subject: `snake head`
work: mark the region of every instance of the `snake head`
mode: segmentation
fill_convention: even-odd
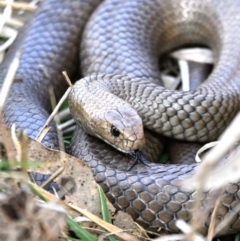
[[[98,137],[115,148],[126,153],[131,153],[142,148],[145,144],[144,131],[142,121],[136,110],[128,103],[109,92],[109,90],[104,84],[100,84],[99,81],[94,81],[96,76],[91,77],[87,77],[75,83],[69,95],[69,106],[74,119],[88,134]],[[92,87],[91,83],[96,84]]]
[[[95,131],[98,130],[96,135],[112,146],[121,151],[126,153],[130,153],[143,147],[145,143],[143,126],[142,121],[137,112],[133,108],[126,106],[119,106],[114,109],[106,111],[99,116],[98,120],[95,124],[96,126]]]

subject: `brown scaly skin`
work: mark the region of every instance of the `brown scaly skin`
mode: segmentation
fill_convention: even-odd
[[[154,132],[176,139],[191,141],[201,141],[203,142],[215,140],[224,128],[227,123],[233,118],[238,111],[239,107],[237,90],[237,86],[230,86],[225,92],[215,93],[198,90],[191,92],[181,92],[168,90],[154,83],[149,82],[148,80],[117,75],[105,74],[93,75],[83,78],[75,84],[69,96],[70,106],[74,117],[80,116],[82,111],[85,118],[85,124],[89,120],[89,124],[82,127],[88,126],[84,130],[93,135],[99,134],[103,132],[111,139],[111,132],[109,126],[114,125],[113,120],[106,120],[106,114],[110,111],[117,111],[122,117],[121,121],[124,126],[124,121],[126,114],[136,121],[130,123],[126,123],[125,127],[130,129],[130,125],[134,127],[142,125],[140,120],[142,120],[144,126]],[[129,102],[133,108],[132,109],[122,108],[123,110],[118,110],[122,106],[127,106]],[[212,82],[209,81],[206,85],[201,88],[211,88]],[[127,133],[126,137],[136,134],[137,130],[133,129],[132,133]],[[99,104],[97,100],[103,96],[101,103],[102,107],[98,108]],[[142,141],[142,134],[140,128],[139,132],[140,138],[135,141]],[[92,120],[95,119],[101,124],[101,128]],[[121,150],[127,151],[130,147],[123,148]],[[95,129],[90,133],[87,128]],[[127,101],[125,102],[117,97],[118,96]],[[136,117],[138,112],[141,119]],[[235,98],[231,95],[235,92]],[[130,143],[134,151],[134,145]],[[118,148],[117,144],[112,146]],[[108,140],[106,136],[103,140]],[[120,143],[125,143],[121,139]],[[235,101],[238,105],[234,105]],[[229,104],[228,109],[226,103]],[[108,89],[105,87],[109,85]]]
[[[90,14],[97,6],[100,1],[85,1],[47,0],[35,16],[32,21],[19,36],[1,67],[1,81],[5,77],[7,68],[17,49],[21,49],[22,53],[19,69],[4,110],[4,117],[7,124],[16,123],[17,127],[25,129],[30,137],[34,138],[49,115],[49,107],[48,88],[50,84],[54,86],[57,96],[61,95],[66,86],[61,73],[65,69],[71,77],[75,70],[76,65],[79,39],[82,40],[81,63],[83,75],[98,74],[119,74],[135,78],[142,78],[155,83],[159,82],[158,56],[164,54],[177,47],[188,44],[200,44],[209,45],[214,51],[216,58],[216,66],[205,85],[200,86],[197,91],[191,93],[197,98],[190,103],[185,108],[191,120],[190,128],[203,126],[208,129],[204,133],[210,138],[210,133],[217,137],[239,109],[239,96],[238,65],[240,58],[238,43],[240,28],[237,15],[240,9],[238,1],[170,1],[158,0],[154,1],[142,0],[123,1],[113,0],[107,1],[98,8],[91,18],[86,27],[84,36],[81,38],[81,33]],[[130,213],[134,219],[146,227],[160,227],[172,232],[176,232],[175,220],[179,218],[189,221],[192,216],[192,209],[193,199],[196,193],[193,189],[181,187],[180,181],[191,176],[196,165],[161,165],[151,164],[149,168],[140,163],[130,171],[126,171],[131,165],[132,160],[91,136],[87,135],[77,128],[73,138],[71,150],[73,154],[81,158],[89,164],[93,171],[96,179],[101,184],[110,200],[118,207]],[[219,221],[231,212],[235,205],[239,203],[240,191],[239,183],[228,185],[222,197],[217,216]],[[240,228],[240,219],[239,214],[235,214],[233,219],[220,233],[226,233],[237,232]],[[44,141],[45,145],[57,148],[56,134],[53,125],[51,131]],[[177,100],[186,94],[177,93],[173,95],[167,90],[166,104],[173,99]],[[211,124],[207,124],[201,120],[201,115],[208,109],[212,114],[212,118],[206,118]],[[175,117],[164,131],[171,136],[176,123]],[[206,233],[209,222],[209,218],[202,220],[201,232]],[[211,106],[204,102],[210,92],[217,102],[213,101]],[[165,110],[169,118],[177,112]],[[147,95],[148,90],[147,86],[144,90],[143,98]],[[144,114],[143,123],[148,122],[148,117]],[[198,108],[200,103],[207,106]],[[214,118],[217,112],[221,117]],[[208,199],[205,193],[203,201]],[[216,123],[217,130],[213,129]]]
[[[35,139],[38,133],[48,118],[51,107],[49,96],[49,88],[52,86],[57,99],[66,91],[67,84],[61,72],[66,70],[70,78],[76,70],[78,61],[79,45],[79,40],[84,26],[90,14],[101,1],[96,0],[92,1],[81,1],[75,0],[70,3],[66,0],[49,0],[44,3],[42,7],[35,15],[31,22],[20,33],[1,66],[0,78],[2,84],[7,70],[11,61],[18,49],[22,53],[18,70],[8,98],[6,102],[3,114],[7,125],[14,123],[18,129],[25,129],[27,134],[32,138]],[[52,122],[49,134],[44,139],[43,143],[48,146],[54,148],[58,148],[58,141],[55,126]]]

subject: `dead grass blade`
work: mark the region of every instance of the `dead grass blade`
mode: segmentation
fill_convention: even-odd
[[[6,3],[7,4],[4,9],[3,13],[1,17],[0,26],[0,33],[2,32],[3,26],[4,26],[6,21],[11,17],[12,13],[12,9],[11,5],[13,2],[13,0],[7,0]]]
[[[64,169],[63,167],[60,167],[57,171],[52,174],[41,186],[43,189],[45,187],[55,179],[62,173],[63,173]]]
[[[198,168],[196,173],[187,183],[193,187],[195,187],[197,191],[195,198],[195,212],[192,220],[193,234],[199,227],[199,223],[198,221],[200,217],[201,196],[204,191],[211,189],[222,188],[230,182],[234,182],[239,181],[240,177],[239,173],[240,167],[239,161],[240,157],[240,147],[238,147],[233,151],[229,154],[227,159],[225,159],[226,155],[231,149],[236,147],[236,144],[239,139],[240,135],[238,126],[240,121],[240,114],[238,114],[227,129],[222,135],[219,139],[219,141],[215,147],[214,147],[205,155],[201,164]],[[211,240],[211,236],[213,235],[213,230],[210,230],[210,236],[208,240]],[[217,210],[218,202],[215,205],[215,211]],[[210,226],[211,228],[215,225],[211,222]],[[212,219],[214,223],[214,216]]]
[[[42,132],[47,133],[46,128],[50,128],[48,126],[53,119],[56,114],[59,110],[59,109],[64,101],[66,100],[71,89],[71,87],[69,87],[66,91],[65,93],[56,106],[51,114],[47,120],[45,124],[40,131],[37,136],[36,139],[38,141],[43,139],[45,135],[42,134]]]
[[[214,62],[213,54],[211,50],[206,48],[185,48],[187,49],[183,49],[175,51],[171,54],[171,56],[177,59],[185,60],[188,61],[192,61],[205,64],[213,64]]]
[[[10,66],[4,81],[0,92],[0,110],[2,113],[3,106],[5,102],[11,86],[18,68],[20,60],[21,53],[19,52],[17,52],[14,59],[13,60]]]
[[[9,139],[8,140],[8,135],[4,122],[2,114],[3,108],[5,102],[11,86],[15,76],[16,72],[18,68],[21,54],[20,52],[17,52],[9,68],[6,76],[1,89],[0,94],[0,130],[3,136],[3,138],[5,141],[5,145],[7,156],[9,161],[14,160],[14,156],[12,146]]]
[[[18,9],[27,11],[31,11],[31,12],[36,10],[37,8],[37,6],[22,2],[11,2],[13,3],[9,2],[11,3],[8,2],[0,1],[0,6],[7,7],[5,6],[10,6],[15,9]]]
[[[72,210],[81,214],[88,218],[109,232],[115,235],[119,238],[126,241],[138,241],[138,239],[131,235],[124,232],[125,231],[111,224],[106,222],[100,218],[94,215],[86,210],[75,206],[70,204],[68,204],[63,201],[58,199],[53,195],[35,184],[29,182],[30,187],[31,186],[43,195],[44,198],[51,201],[56,202],[62,205],[66,208]]]

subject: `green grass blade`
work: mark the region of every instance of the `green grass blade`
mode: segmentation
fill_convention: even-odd
[[[235,237],[235,241],[239,241],[240,239],[240,234],[236,234]]]
[[[167,160],[168,162],[169,156],[167,154],[163,154],[160,158],[158,162],[162,164],[166,164]]]
[[[39,197],[40,199],[46,202],[48,201],[39,191],[34,188],[34,186],[29,183],[28,185],[32,193]]]
[[[60,236],[61,239],[66,239],[68,241],[68,240],[75,241],[83,241],[81,239],[77,239],[69,237],[70,236],[64,237],[66,236]]]
[[[102,216],[103,220],[109,223],[111,223],[111,221],[107,205],[107,201],[104,193],[100,185],[98,185],[98,189],[99,193],[101,206]],[[112,241],[116,241],[115,237],[112,235],[108,235],[109,240]]]
[[[67,219],[67,223],[70,230],[71,230],[75,233],[77,237],[82,239],[84,241],[98,241],[97,238],[96,238],[86,230],[79,225],[79,224],[69,217]],[[37,190],[30,184],[29,185],[30,190],[31,188],[32,193],[33,193],[43,200],[46,201],[48,200]]]
[[[76,236],[80,238],[84,241],[98,241],[97,238],[96,238],[86,230],[82,227],[79,224],[69,217],[67,218],[67,222],[69,229],[73,231],[76,235]]]

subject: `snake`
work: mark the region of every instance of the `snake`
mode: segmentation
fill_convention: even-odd
[[[49,89],[53,89],[56,99],[59,99],[68,86],[61,72],[65,70],[73,81],[79,79],[79,75],[84,77],[74,85],[69,97],[69,102],[75,121],[83,127],[78,126],[73,135],[70,152],[80,158],[90,166],[97,182],[100,183],[109,200],[118,208],[127,212],[144,228],[155,228],[173,232],[180,232],[175,223],[178,218],[190,222],[193,216],[192,209],[196,192],[194,188],[181,186],[181,181],[188,179],[194,175],[197,164],[173,164],[167,165],[151,163],[147,166],[143,163],[139,162],[130,170],[134,161],[131,155],[144,147],[146,143],[151,143],[154,147],[159,144],[155,137],[159,134],[180,140],[204,142],[214,140],[220,135],[239,110],[240,98],[239,70],[240,50],[238,41],[240,26],[239,18],[240,2],[227,0],[223,1],[211,0],[153,0],[105,0],[45,0],[31,20],[23,27],[0,67],[1,87],[11,63],[17,52],[21,53],[18,69],[3,109],[4,122],[10,127],[14,122],[18,129],[24,129],[29,137],[35,139],[48,117],[51,110]],[[213,50],[215,62],[213,71],[202,85],[191,91],[184,92],[168,90],[161,86],[159,66],[160,58],[181,47],[195,45],[208,46]],[[229,183],[221,197],[217,215],[217,223],[229,215],[239,201],[239,183]],[[51,123],[49,131],[42,142],[45,146],[55,149],[59,148],[55,123]],[[236,212],[229,223],[221,230],[219,234],[232,233],[240,231],[240,215]],[[210,217],[210,213],[201,223],[200,232],[207,233]],[[151,144],[145,155],[154,159],[159,150],[151,149]],[[202,204],[207,200],[208,193],[203,193]],[[144,128],[150,130],[144,134]]]

